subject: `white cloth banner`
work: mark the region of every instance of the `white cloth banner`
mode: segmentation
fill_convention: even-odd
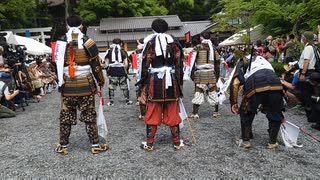
[[[99,100],[99,105],[97,115],[97,123],[98,131],[98,135],[104,139],[106,143],[108,142],[107,138],[108,132],[107,126],[104,114],[103,113],[103,100],[102,93],[100,92],[98,92]]]
[[[223,102],[227,99],[227,95],[228,96],[226,92],[227,92],[230,85],[232,79],[235,73],[235,71],[237,67],[238,66],[235,66],[232,71],[228,78],[225,82],[226,83],[222,83],[222,80],[221,82],[220,77],[217,83],[217,85],[219,88],[218,97],[219,95],[219,104],[223,104]]]
[[[191,80],[191,72],[195,63],[196,58],[197,54],[197,51],[193,51],[191,56],[190,65],[188,66],[186,66],[184,73],[183,80]]]
[[[63,77],[64,69],[64,64],[65,54],[67,43],[68,42],[62,41],[57,41],[56,44],[55,52],[55,56],[54,58],[56,61],[57,68],[58,82],[58,86],[61,87],[64,83]]]
[[[184,126],[184,120],[187,119],[188,115],[187,114],[183,103],[181,97],[179,100],[179,115],[182,120],[183,121],[179,124],[179,128],[182,129]]]
[[[289,148],[296,147],[301,147],[304,145],[298,145],[297,143],[298,135],[299,137],[300,128],[292,123],[288,121],[287,121],[283,123],[282,123],[280,128],[280,132],[282,137],[282,139],[286,147],[291,147]]]
[[[137,54],[137,63],[138,69],[136,74],[137,80],[138,82],[141,78],[142,70],[142,53],[138,53],[140,54]]]

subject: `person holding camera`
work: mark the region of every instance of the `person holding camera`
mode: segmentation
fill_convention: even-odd
[[[0,76],[0,99],[4,99],[3,100],[5,104],[6,102],[12,100],[15,96],[19,94],[19,90],[15,90],[12,92],[10,92],[8,85],[7,86],[6,82],[11,82],[12,80],[12,78],[10,74],[6,73],[1,73]],[[3,105],[0,105],[0,118],[7,118],[14,117],[16,116],[15,112]]]
[[[313,87],[310,83],[309,80],[312,73],[315,72],[315,66],[316,60],[315,53],[313,48],[314,44],[314,33],[313,33],[309,31],[305,31],[302,35],[301,37],[301,41],[304,45],[304,48],[300,57],[300,59],[298,62],[299,67],[300,71],[299,80],[298,86],[300,87],[302,98],[302,103],[305,109],[306,114],[308,122],[314,122],[314,121],[311,117],[310,119],[311,111],[311,104],[312,104],[311,100],[311,96],[313,91]]]

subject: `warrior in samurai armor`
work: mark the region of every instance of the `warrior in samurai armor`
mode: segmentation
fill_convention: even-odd
[[[263,113],[265,113],[269,123],[269,127],[268,131],[269,135],[269,141],[266,147],[269,149],[275,149],[278,145],[277,140],[277,136],[280,129],[281,122],[284,117],[282,113],[283,107],[283,88],[279,77],[277,77],[271,64],[266,59],[261,56],[258,56],[253,53],[238,61],[234,75],[232,78],[230,86],[230,97],[231,111],[235,114],[240,114],[242,146],[248,148],[252,147],[250,141],[253,137],[252,128],[252,122],[259,109]],[[243,97],[239,108],[238,106],[238,97],[239,87],[243,84]]]
[[[106,65],[106,69],[109,80],[108,91],[109,89],[109,96],[110,102],[107,103],[108,106],[113,106],[114,104],[114,95],[115,89],[116,89],[118,85],[122,91],[126,101],[127,106],[132,104],[132,101],[128,100],[130,99],[129,88],[129,80],[128,75],[129,65],[127,52],[121,47],[122,45],[122,40],[118,38],[113,39],[113,44],[109,47],[111,48],[107,50],[105,58]]]
[[[66,49],[64,49],[64,59],[60,62],[64,65],[58,68],[58,73],[63,74],[63,78],[59,78],[59,84],[62,97],[60,116],[60,141],[55,150],[56,152],[64,155],[68,154],[69,137],[71,132],[71,127],[77,123],[77,110],[80,110],[80,121],[85,123],[87,134],[91,143],[92,143],[91,150],[92,154],[96,154],[107,150],[108,146],[104,144],[99,144],[98,130],[96,122],[97,116],[95,108],[95,94],[97,90],[95,79],[101,88],[104,84],[104,80],[98,54],[98,49],[93,40],[90,39],[82,33],[82,19],[78,16],[72,15],[67,18],[68,32],[66,33],[67,43]]]
[[[136,82],[136,88],[137,106],[138,104],[140,108],[140,112],[139,119],[142,120],[143,120],[146,110],[146,95],[141,93],[145,93],[145,90],[146,86],[142,86],[142,84],[137,82],[140,82],[141,78],[142,64],[142,52],[144,48],[143,38],[142,38],[138,40],[137,41],[137,47],[135,51],[129,56],[129,58],[131,61],[133,73],[135,73]]]
[[[218,96],[216,83],[219,76],[220,55],[218,53],[214,48],[210,39],[210,32],[206,32],[201,34],[201,42],[194,47],[191,56],[191,78],[194,82],[195,86],[195,92],[194,97],[192,100],[193,108],[193,112],[188,116],[191,118],[199,118],[198,112],[200,105],[204,103],[206,98],[209,104],[214,108],[213,117],[219,117],[220,115],[218,111]]]
[[[174,148],[178,150],[184,147],[183,141],[180,138],[180,132],[179,125],[182,121],[179,115],[179,98],[182,97],[181,87],[182,83],[183,71],[182,53],[181,48],[176,40],[172,36],[165,33],[168,29],[168,25],[166,21],[162,19],[155,19],[152,23],[152,29],[156,32],[148,36],[144,39],[145,47],[143,53],[142,70],[141,83],[146,86],[147,110],[144,119],[146,125],[147,137],[147,141],[142,143],[141,148],[147,151],[151,151],[154,150],[154,143],[157,127],[163,123],[164,124],[170,127]]]

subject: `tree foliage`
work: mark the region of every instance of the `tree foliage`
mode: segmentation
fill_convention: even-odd
[[[65,2],[59,6],[64,9],[68,8],[69,14],[79,14],[84,20],[86,25],[98,25],[101,18],[114,17],[150,16],[161,15],[170,15],[174,14],[179,16],[183,21],[200,20],[204,20],[209,19],[212,13],[215,13],[220,11],[222,7],[217,0],[144,0],[66,0],[68,5],[69,6],[65,7]],[[52,19],[55,17],[49,17],[48,12],[49,4],[44,3],[48,1],[32,0],[0,0],[0,22],[2,26],[2,29],[8,29],[32,27],[40,27],[53,25]],[[61,12],[58,17],[61,18]]]
[[[243,22],[247,22],[247,24],[244,23],[245,26],[253,26],[259,24],[263,24],[267,33],[275,35],[290,33],[298,34],[305,30],[315,30],[320,22],[319,20],[320,14],[320,3],[316,0],[293,0],[289,1],[285,0],[219,0],[219,4],[223,7],[221,12],[224,12],[217,15],[213,15],[213,18],[222,22],[222,25],[228,22],[229,19],[235,18],[239,18]],[[247,17],[242,15],[247,14]]]
[[[101,18],[110,17],[124,17],[141,16],[160,15],[164,15],[168,13],[167,9],[159,4],[157,0],[81,0],[79,6],[74,10],[78,12],[85,22],[86,24],[90,25],[94,25],[98,24]]]
[[[0,3],[0,17],[2,25],[1,28],[4,29],[17,28],[21,28],[27,26],[32,26],[32,22],[34,17],[32,14],[36,8],[36,4],[35,0],[1,0]]]

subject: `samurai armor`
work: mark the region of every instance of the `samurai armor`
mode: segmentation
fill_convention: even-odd
[[[125,70],[124,67],[109,67],[107,70],[107,74],[110,76],[120,77],[125,76],[127,75]]]
[[[94,57],[98,56],[99,52],[98,48],[94,41],[91,39],[87,39],[83,45],[85,48],[87,52],[90,57]]]
[[[216,77],[214,72],[213,70],[211,71],[195,71],[194,76],[194,83],[197,84],[215,84],[216,82]]]
[[[172,74],[171,73],[172,82],[172,86],[169,86],[167,90],[165,86],[165,77],[164,77],[161,79],[159,79],[157,75],[159,73],[154,73],[152,74],[151,74],[149,87],[148,92],[148,100],[155,102],[161,102],[172,101],[176,101],[179,96],[179,91],[177,83],[177,80],[174,78],[172,78]]]
[[[89,58],[86,53],[85,49],[82,49],[74,48],[74,53],[75,57],[74,62],[79,66],[89,65]],[[69,59],[70,55],[69,47],[66,52],[65,59],[65,63],[64,66],[66,67],[69,65],[66,62],[68,62],[68,57]]]
[[[198,56],[196,61],[197,63],[197,65],[201,65],[208,64],[208,56],[209,52],[206,50],[199,50],[198,52]]]
[[[64,96],[87,96],[92,94],[96,92],[96,85],[92,75],[90,74],[88,75],[82,76],[74,78],[72,78],[65,76],[65,84],[63,85],[62,94]]]
[[[272,70],[267,69],[263,69],[256,72],[249,77],[248,78],[245,82],[244,88],[244,92],[243,94],[248,98],[258,92],[262,92],[271,90],[272,91],[279,90],[279,91],[283,89],[283,87],[279,79]]]

